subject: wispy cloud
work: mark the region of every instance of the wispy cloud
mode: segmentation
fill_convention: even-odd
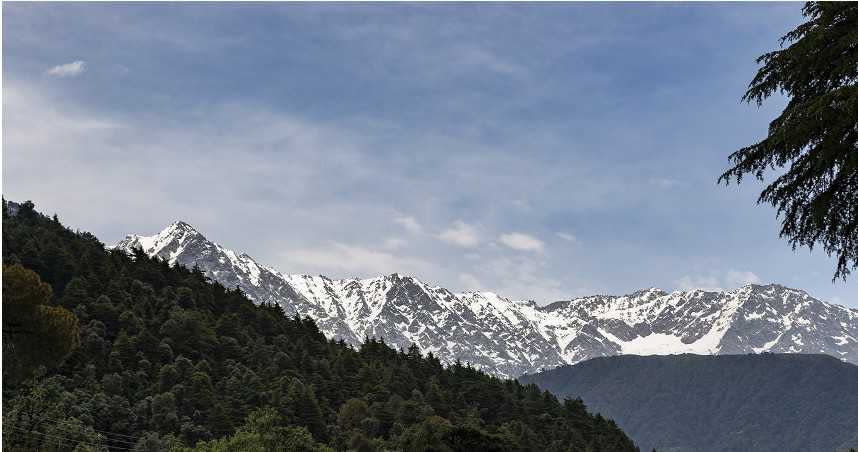
[[[706,291],[720,291],[724,290],[718,278],[714,276],[686,275],[677,280],[674,285],[677,290],[686,291],[698,289]]]
[[[555,278],[547,269],[547,265],[542,256],[518,253],[512,255],[487,258],[480,262],[480,267],[485,269],[486,274],[492,276],[492,285],[484,288],[512,298],[537,300],[541,302],[547,302],[568,299],[575,295],[580,294],[578,290],[568,288],[568,283]]]
[[[460,220],[458,220],[451,225],[451,226],[440,233],[438,237],[445,242],[459,246],[468,248],[477,246],[480,242],[479,235],[475,227]]]
[[[75,77],[83,73],[86,69],[86,63],[80,59],[76,61],[55,66],[47,70],[46,74],[51,76],[63,78],[68,77]]]
[[[725,281],[730,288],[733,288],[750,284],[757,284],[761,283],[761,279],[754,273],[749,271],[729,270],[725,277]]]
[[[522,65],[502,57],[497,54],[492,52],[485,48],[473,46],[469,46],[459,50],[460,65],[471,65],[503,75],[518,78],[525,78],[528,74],[527,69]]]
[[[531,235],[522,233],[514,232],[515,233],[502,234],[498,240],[502,243],[510,248],[521,251],[543,252],[544,248],[544,242],[537,238]]]
[[[709,291],[720,291],[734,289],[749,284],[761,283],[761,279],[753,272],[736,270],[727,270],[723,275],[712,274],[704,275],[688,275],[684,276],[675,282],[675,288],[684,291],[698,289]]]
[[[410,216],[402,216],[394,218],[394,222],[398,224],[403,227],[407,231],[413,234],[418,234],[422,232],[422,227],[418,221],[414,217]]]
[[[297,249],[289,251],[284,258],[292,268],[312,269],[323,269],[327,272],[334,271],[342,276],[359,277],[367,277],[398,272],[399,273],[414,274],[419,276],[429,268],[430,264],[418,258],[397,255],[390,252],[381,251],[365,247],[333,242],[322,247]]]
[[[178,216],[192,222],[212,238],[285,272],[319,272],[334,277],[390,271],[410,272],[453,289],[459,281],[504,295],[545,301],[585,293],[623,293],[652,285],[668,287],[679,278],[685,286],[735,287],[757,275],[826,297],[835,295],[854,303],[854,288],[831,284],[825,269],[832,265],[823,253],[795,252],[778,237],[775,214],[754,205],[755,187],[727,191],[713,183],[728,151],[765,131],[769,114],[735,102],[754,70],[753,56],[773,43],[800,13],[799,5],[653,7],[643,4],[529,6],[523,5],[237,5],[226,8],[186,5],[141,4],[122,6],[68,3],[61,5],[11,4],[3,10],[4,40],[4,195],[11,199],[32,199],[42,208],[110,242],[130,232],[155,232]],[[545,244],[513,237],[500,241],[500,233],[521,233]],[[711,134],[705,125],[715,121],[728,133]],[[728,33],[715,50],[708,35]],[[742,23],[724,19],[741,11]],[[109,39],[91,41],[93,30]],[[604,60],[604,48],[620,58]],[[259,44],[283,41],[282,49]],[[656,25],[662,33],[645,33]],[[262,64],[266,71],[247,71]]]
[[[573,234],[565,232],[558,232],[557,231],[556,236],[568,242],[573,243],[577,242],[577,237]]]
[[[459,282],[461,290],[468,291],[472,291],[487,290],[482,283],[477,277],[470,273],[464,273],[459,276]]]

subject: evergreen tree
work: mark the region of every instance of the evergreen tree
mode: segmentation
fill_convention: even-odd
[[[3,310],[3,326],[4,377],[13,382],[27,375],[39,365],[54,366],[71,351],[80,344],[78,319],[67,309],[51,305],[52,289],[50,285],[42,281],[36,273],[17,264],[3,266],[2,282],[3,286],[2,306]]]
[[[772,204],[782,216],[781,236],[787,238],[793,247],[821,245],[828,254],[838,258],[834,278],[845,276],[858,266],[858,2],[807,2],[802,11],[809,20],[783,36],[780,44],[791,43],[788,47],[766,53],[756,60],[762,64],[742,100],[759,104],[778,91],[789,97],[789,102],[781,114],[770,123],[767,137],[761,141],[738,150],[729,157],[733,166],[718,179],[727,183],[734,179],[739,183],[746,174],[763,180],[766,173],[788,167],[759,194],[758,202]]]
[[[312,388],[304,385],[299,379],[295,379],[290,386],[287,398],[287,404],[292,415],[296,423],[305,427],[319,440],[325,440],[327,437],[327,433],[321,410]]]
[[[14,384],[3,381],[4,443],[11,450],[133,450],[151,452],[195,447],[199,451],[331,450],[327,446],[362,451],[389,450],[529,450],[581,450],[589,443],[620,452],[636,450],[632,442],[613,424],[598,421],[580,405],[564,405],[533,387],[494,378],[463,364],[445,369],[433,355],[423,357],[415,346],[406,352],[395,351],[381,340],[369,338],[359,350],[325,338],[311,319],[287,316],[279,306],[254,305],[244,294],[209,281],[199,270],[173,267],[139,252],[131,256],[108,250],[90,234],[70,232],[58,222],[30,209],[4,210],[3,229],[4,264],[15,269],[4,272],[4,336],[24,324],[16,311],[63,312],[79,318],[79,348],[61,348],[64,359],[51,359],[48,368]],[[17,263],[26,248],[39,268],[29,272]],[[78,335],[63,334],[56,339],[67,347],[75,347]],[[16,349],[4,349],[4,372],[14,360]],[[52,306],[52,292],[65,306]],[[62,437],[62,446],[55,442],[48,435]],[[16,345],[27,338],[12,337]]]

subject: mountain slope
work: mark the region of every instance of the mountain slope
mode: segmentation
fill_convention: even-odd
[[[559,400],[535,386],[494,378],[464,365],[445,367],[434,357],[420,355],[415,348],[401,353],[375,340],[356,350],[325,338],[312,320],[286,317],[278,306],[255,304],[239,292],[209,281],[200,273],[137,253],[133,256],[108,250],[91,234],[72,231],[33,210],[32,203],[25,203],[13,214],[3,202],[3,265],[22,265],[53,288],[53,301],[74,312],[80,324],[80,343],[62,364],[20,381],[3,380],[3,450],[52,452],[126,450],[162,452],[234,434],[231,450],[331,450],[312,443],[323,443],[337,450],[400,450],[547,451],[586,450],[636,451],[634,444],[609,420],[588,414],[580,403]],[[26,333],[28,317],[17,317]],[[9,348],[4,346],[4,362],[10,362]]]
[[[830,452],[858,446],[858,366],[842,362],[826,355],[767,354],[757,355],[703,356],[686,354],[674,356],[623,356],[599,358],[519,378],[522,383],[534,383],[560,396],[580,397],[590,409],[612,418],[645,450],[684,452],[773,451],[811,451]]]
[[[299,313],[314,318],[324,333],[356,346],[366,337],[380,337],[396,347],[406,348],[413,343],[425,352],[434,352],[446,365],[460,360],[500,376],[516,376],[596,357],[623,354],[650,354],[689,353],[717,354],[775,352],[784,353],[825,353],[858,364],[858,311],[822,302],[801,291],[777,285],[750,285],[727,292],[692,291],[667,293],[653,288],[622,296],[591,296],[539,306],[532,302],[511,300],[491,292],[454,293],[412,277],[395,274],[373,278],[336,280],[321,276],[283,274],[210,241],[185,222],[176,222],[154,236],[129,235],[114,247],[128,251],[136,248],[170,263],[200,268],[206,275],[228,287],[238,286],[256,303],[277,303],[289,314]]]

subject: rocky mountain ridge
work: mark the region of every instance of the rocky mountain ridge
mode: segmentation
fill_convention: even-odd
[[[597,357],[621,354],[733,354],[766,352],[787,353],[823,353],[858,364],[858,310],[819,301],[805,292],[775,284],[750,285],[724,292],[691,291],[670,293],[653,288],[621,296],[595,295],[539,306],[529,301],[511,300],[492,292],[454,293],[442,287],[430,285],[414,277],[396,274],[364,279],[333,279],[323,276],[282,273],[206,239],[198,230],[179,220],[153,236],[129,235],[114,246],[126,251],[136,248],[174,264],[200,268],[209,278],[229,287],[239,286],[256,303],[279,303],[287,313],[311,316],[326,335],[359,346],[364,337],[378,337],[395,346],[405,348],[414,343],[425,353],[432,352],[446,364],[459,360],[506,378]]]

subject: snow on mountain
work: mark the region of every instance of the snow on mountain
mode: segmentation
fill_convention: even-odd
[[[129,235],[114,246],[126,252],[136,248],[174,264],[199,268],[210,278],[228,287],[238,286],[256,303],[279,303],[289,315],[297,313],[313,318],[328,337],[341,339],[357,347],[365,337],[383,338],[387,343],[403,349],[414,343],[425,353],[432,352],[447,364],[460,360],[500,376],[512,377],[596,357],[620,354],[732,354],[770,352],[785,353],[824,353],[858,364],[858,311],[814,299],[805,292],[776,285],[749,285],[726,292],[689,291],[669,293],[653,288],[621,296],[596,295],[539,306],[532,302],[511,300],[491,292],[452,293],[445,288],[429,285],[411,276],[395,274],[366,279],[331,279],[324,276],[285,274],[259,264],[247,254],[238,254],[211,241],[185,222],[177,221],[154,236]]]

